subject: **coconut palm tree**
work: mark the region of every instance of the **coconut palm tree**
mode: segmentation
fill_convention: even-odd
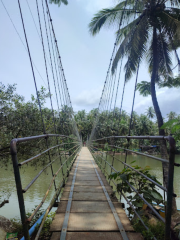
[[[154,119],[155,113],[155,112],[153,108],[154,107],[149,107],[146,111],[146,113],[147,117],[152,119],[153,117]]]
[[[66,5],[68,4],[68,1],[66,0],[49,0],[50,3],[54,3],[59,5],[60,7],[61,3],[62,3]]]
[[[150,89],[152,100],[156,115],[159,129],[159,135],[165,135],[164,129],[160,129],[163,124],[163,120],[156,96],[155,83],[162,81],[167,81],[172,75],[172,71],[171,50],[180,45],[178,38],[180,31],[180,9],[176,8],[180,6],[179,0],[144,0],[140,1],[134,0],[123,0],[113,8],[101,10],[94,17],[89,25],[89,29],[92,35],[97,34],[103,26],[111,26],[117,23],[119,23],[122,18],[122,28],[117,33],[117,37],[119,46],[112,65],[112,74],[114,74],[119,62],[124,57],[128,58],[125,67],[125,81],[127,82],[137,70],[138,66],[142,63],[144,57],[147,61],[149,66],[149,71],[151,75]],[[161,143],[161,157],[168,159],[167,149],[164,140]],[[163,164],[164,178],[164,185],[167,186],[168,166],[167,164]]]
[[[176,117],[177,119],[177,114],[175,112],[171,111],[168,115],[167,113],[168,121],[175,119]]]
[[[179,1],[174,0],[147,0],[139,1],[127,0],[120,3],[113,8],[109,9],[105,9],[97,13],[89,25],[90,32],[94,35],[98,33],[102,27],[108,24],[110,25],[120,21],[118,20],[123,17],[123,22],[125,26],[117,33],[120,45],[114,60],[112,68],[112,73],[114,73],[120,59],[125,56],[128,58],[125,66],[126,76],[126,81],[128,81],[136,71],[138,66],[142,61],[145,56],[149,65],[149,70],[151,74],[151,86],[150,86],[153,104],[157,116],[160,136],[165,134],[160,128],[163,124],[163,120],[157,100],[155,88],[155,83],[161,81],[162,77],[166,82],[172,74],[171,67],[172,63],[171,61],[170,50],[173,44],[173,40],[177,34],[178,30],[180,33],[180,23],[179,19],[180,9],[168,6],[180,6]],[[126,26],[127,20],[129,22]]]
[[[158,88],[168,87],[169,88],[174,88],[172,87],[179,88],[180,86],[180,76],[176,76],[178,77],[167,77],[169,78],[165,80],[167,81],[159,81],[155,84],[159,87]],[[140,95],[144,96],[145,97],[151,95],[151,82],[143,81],[140,82],[142,83],[138,83],[137,86],[137,90],[139,90]]]

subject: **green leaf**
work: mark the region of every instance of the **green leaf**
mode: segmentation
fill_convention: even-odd
[[[142,208],[143,206],[143,202],[134,201],[132,202],[135,207],[139,207]]]
[[[163,199],[162,195],[158,192],[156,190],[152,190],[154,191],[151,191],[151,195],[156,199],[160,201],[164,200]]]
[[[137,161],[133,161],[129,164],[132,164],[136,162]]]
[[[127,175],[126,174],[122,174],[120,175],[119,175],[122,180],[125,181],[127,180]]]
[[[118,175],[118,173],[114,172],[109,175],[109,179],[116,179]]]
[[[161,128],[162,129],[171,128],[174,124],[175,123],[179,122],[179,120],[177,119],[173,119],[171,120],[170,120],[162,125]]]

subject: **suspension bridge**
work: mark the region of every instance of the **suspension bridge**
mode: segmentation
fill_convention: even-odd
[[[32,236],[35,240],[39,239],[42,230],[46,219],[49,213],[53,207],[57,207],[55,218],[50,226],[51,240],[100,239],[106,239],[139,240],[143,239],[141,232],[135,232],[125,210],[125,206],[129,206],[132,210],[133,214],[138,218],[145,230],[149,229],[133,202],[128,196],[128,192],[124,192],[119,188],[118,183],[114,178],[110,179],[109,175],[113,173],[118,175],[119,171],[114,166],[115,159],[123,165],[124,169],[130,169],[162,191],[164,195],[165,209],[165,217],[148,201],[144,194],[139,193],[130,179],[126,178],[124,180],[128,186],[150,210],[153,215],[165,225],[165,240],[173,239],[173,234],[171,228],[172,205],[176,195],[173,191],[173,183],[174,167],[180,167],[175,162],[175,142],[172,136],[131,136],[135,98],[139,67],[136,74],[134,92],[132,104],[131,116],[129,126],[129,132],[127,136],[119,136],[116,128],[113,135],[106,136],[102,136],[100,129],[101,125],[99,119],[101,111],[107,113],[111,110],[112,116],[108,120],[110,124],[109,128],[114,129],[113,122],[119,89],[119,84],[122,73],[122,67],[123,63],[122,60],[113,75],[111,72],[113,61],[118,51],[117,46],[119,40],[117,35],[98,108],[96,118],[90,135],[86,142],[86,146],[82,146],[84,141],[80,135],[74,118],[72,105],[68,89],[57,40],[49,7],[47,0],[36,1],[38,24],[34,22],[41,42],[48,89],[51,106],[51,116],[53,124],[53,131],[49,132],[45,119],[37,86],[36,75],[40,74],[31,56],[31,47],[28,41],[27,32],[20,0],[17,0],[23,28],[25,40],[24,46],[29,58],[41,119],[41,123],[37,123],[41,130],[39,135],[25,136],[19,138],[15,138],[11,141],[10,146],[20,212],[24,236],[20,239],[30,240]],[[161,162],[163,166],[167,166],[168,183],[164,178],[164,184],[160,184],[140,170],[127,163],[127,159],[129,153],[148,158]],[[47,190],[40,203],[35,208],[31,215],[27,217],[26,206],[24,196],[41,175],[47,168],[51,168],[52,180],[47,183]],[[169,148],[169,157],[165,154],[160,157],[155,156],[145,153],[131,150],[131,141],[136,141],[136,145],[141,142],[148,141],[153,144],[166,145],[167,141]],[[27,167],[29,163],[45,157],[48,159],[48,164],[42,168],[40,172],[35,176],[27,186],[24,186],[20,170],[22,166]],[[54,187],[54,194],[43,214],[30,229],[29,224],[43,207],[48,195]],[[29,157],[21,162],[18,153],[19,149],[26,147]],[[38,153],[34,155],[30,154],[32,143],[38,146],[39,142],[42,144]],[[121,102],[119,110],[122,113],[123,102],[126,83],[126,75],[125,77],[122,91]],[[52,97],[51,89],[54,87],[57,110],[55,111],[52,101]],[[61,109],[67,109],[67,115],[65,120],[61,120]],[[116,152],[124,152],[124,160],[117,158]],[[2,0],[1,1],[4,8],[13,24],[6,7]],[[67,131],[64,130],[64,125],[68,118],[68,124]],[[59,164],[59,169],[52,168],[55,162]],[[30,5],[27,0],[28,7],[34,20]],[[119,31],[122,26],[122,17],[119,24]],[[53,87],[50,83],[50,77],[53,81]],[[45,45],[45,38],[48,43]],[[157,239],[155,235],[152,239]],[[108,160],[109,155],[111,160]]]

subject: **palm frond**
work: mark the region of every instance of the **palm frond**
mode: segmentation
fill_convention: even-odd
[[[116,33],[118,41],[117,44],[121,44],[120,43],[122,40],[123,39],[129,34],[136,25],[136,23],[137,25],[139,20],[138,18],[136,19],[124,27],[122,28],[118,31]]]
[[[180,76],[174,78],[172,77],[167,77],[169,78],[165,81],[162,81],[158,83],[158,85],[160,88],[164,87],[173,88],[174,87],[179,88],[180,86]]]
[[[126,64],[125,66],[126,76],[126,80],[129,80],[134,72],[135,72],[139,63],[142,59],[144,54],[146,51],[146,45],[148,40],[149,30],[148,18],[144,15],[143,17],[139,17],[139,19],[134,28],[126,36],[124,40],[121,44],[114,59],[112,67],[112,73],[114,73],[114,72],[117,67],[120,57],[125,55],[128,59]]]
[[[157,37],[158,51],[157,51],[159,62],[159,75],[163,75],[165,78],[169,78],[167,77],[172,74],[172,69],[171,71],[172,63],[170,53],[170,46],[168,41],[165,35],[165,34],[160,32]]]
[[[89,30],[92,35],[94,35],[98,33],[103,26],[111,26],[114,24],[120,25],[119,24],[120,20],[123,16],[123,21],[125,20],[129,21],[127,20],[131,19],[133,15],[134,16],[135,11],[132,7],[131,9],[126,5],[126,1],[123,1],[122,3],[115,6],[114,8],[104,9],[100,11],[94,16],[89,25]],[[136,2],[131,0],[130,0],[127,2]]]
[[[141,95],[145,97],[151,95],[151,83],[146,81],[142,81],[142,82],[137,84],[137,88],[135,89],[139,90],[140,94]]]
[[[148,3],[147,2],[147,0],[140,0],[142,1],[134,0],[128,0],[127,2],[127,6],[132,9],[139,11],[142,11],[144,8],[144,4]],[[127,1],[124,1],[120,2],[118,5],[117,3],[117,7],[122,8],[125,6],[126,2]]]
[[[159,22],[161,25],[162,31],[164,31],[167,35],[172,36],[178,31],[180,31],[180,22],[177,18],[176,15],[175,15],[169,10],[165,10],[163,11],[158,15],[159,21]]]
[[[172,74],[172,69],[171,71],[172,63],[171,58],[170,45],[169,41],[164,32],[159,32],[157,35],[157,41],[156,56],[158,64],[157,69],[158,67],[158,73],[156,77],[156,83],[160,82],[162,77],[163,77],[164,80],[167,80]],[[148,51],[147,60],[148,58],[149,68],[149,72],[152,73],[153,67],[154,56],[153,55],[153,40],[152,38],[152,42]]]
[[[66,0],[49,0],[50,3],[54,3],[59,5],[60,7],[61,3],[62,3],[66,5],[68,4],[68,1]]]

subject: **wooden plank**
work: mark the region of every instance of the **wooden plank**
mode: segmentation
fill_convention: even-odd
[[[92,180],[98,181],[97,175],[93,175],[86,174],[79,176],[76,176],[76,181],[86,181],[84,180],[90,181],[94,181]],[[73,180],[73,176],[69,177],[68,181],[72,181]]]
[[[96,174],[82,173],[84,174],[77,174],[76,177],[76,181],[83,181],[88,180],[86,181],[91,181],[95,180],[98,181],[98,178]],[[99,174],[101,178],[101,180],[102,180],[104,184],[109,185],[109,184],[106,178],[101,174]],[[73,175],[69,176],[67,183],[68,183],[73,180]]]
[[[95,171],[92,167],[92,169],[88,169],[88,170],[87,172],[87,169],[79,169],[78,168],[77,173],[82,173],[83,172],[87,173],[88,172],[88,174],[92,174],[93,173],[94,175]]]
[[[92,177],[90,176],[92,175],[88,175],[85,177],[78,177],[76,178],[76,182],[80,184],[76,184],[78,185],[82,185],[81,186],[85,185],[89,186],[90,185],[90,180],[91,182],[92,180],[92,186],[96,186],[101,185],[96,175],[95,177],[94,176]],[[108,182],[105,178],[101,178],[101,179],[104,184],[105,185],[110,187],[109,183]],[[66,185],[68,185],[72,182],[73,178],[70,177],[66,183]],[[97,182],[100,184],[96,184],[94,185],[95,182]],[[88,184],[85,184],[87,181],[88,182],[89,182]],[[83,184],[82,181],[83,182],[85,183]],[[95,178],[93,179],[93,177]]]
[[[116,222],[112,213],[70,213],[69,219],[68,226],[67,230],[70,231],[104,231],[106,232],[119,231]],[[51,225],[50,230],[51,231],[55,232],[56,231],[61,231],[64,218],[65,214],[61,213],[57,213]],[[133,227],[132,227],[130,222],[125,213],[126,212],[122,213],[118,213],[118,217],[119,216],[125,231],[134,231]]]
[[[72,201],[72,204],[70,212],[75,213],[86,213],[91,212],[96,213],[100,212],[99,213],[105,212],[106,213],[111,213],[111,210],[108,203],[108,202],[89,201]],[[61,201],[59,204],[57,211],[57,213],[65,213],[66,209],[67,201]],[[115,207],[117,212],[122,213],[122,211],[125,211],[122,208],[122,204],[120,203],[115,202],[113,203]]]
[[[73,195],[72,200],[75,201],[89,201],[87,200],[92,201],[107,201],[106,197],[104,193],[99,193],[95,192],[97,193],[85,192],[73,192]],[[68,200],[69,196],[69,192],[63,192],[63,195],[61,196],[61,200]]]
[[[102,186],[75,186],[74,188],[74,192],[80,191],[83,192],[92,192],[90,193],[97,192],[103,192]],[[110,186],[106,186],[106,189],[109,194],[111,194],[113,191],[111,187]],[[71,188],[71,186],[67,186],[69,185],[65,186],[64,191],[64,192],[67,191],[69,192]]]
[[[94,177],[92,176],[97,177],[97,175],[95,171],[93,172],[89,172],[91,173],[84,171],[80,171],[82,172],[77,172],[76,177],[78,177],[76,178],[81,177],[89,176]],[[103,173],[100,172],[99,174],[103,181],[104,178],[105,179],[106,179]],[[71,178],[72,179],[73,178],[73,174],[71,172],[69,175],[69,180]]]
[[[107,201],[107,197],[106,199],[104,192],[101,193],[97,192],[89,192],[73,191],[73,193],[72,200],[75,201],[89,201],[87,200],[92,201]],[[60,199],[63,200],[68,200],[69,196],[69,192],[68,191],[64,191]],[[117,198],[114,196],[110,195],[110,198],[112,202],[118,202]]]
[[[83,177],[87,176],[87,173],[85,172],[78,172],[76,175],[76,177]],[[95,177],[97,176],[95,172],[95,171],[92,173],[88,173],[88,176]],[[73,178],[73,174],[70,173],[69,176],[69,180],[71,178],[72,179]]]
[[[67,235],[66,240],[123,240],[123,239],[120,233],[118,232],[68,232]],[[129,240],[143,240],[143,238],[141,234],[139,233],[127,233]],[[60,232],[54,232],[52,235],[51,240],[59,240],[60,238]]]
[[[79,162],[78,168],[85,167],[87,167],[88,168],[93,166],[91,161],[87,162]]]
[[[84,182],[80,181],[75,181],[75,184],[73,185],[78,186],[99,186],[100,185],[99,181],[82,181]],[[66,183],[66,185],[71,185],[71,183]]]
[[[85,176],[78,176],[76,177],[76,181],[93,181],[93,180],[97,181],[98,179],[98,177],[97,176],[87,175]]]

